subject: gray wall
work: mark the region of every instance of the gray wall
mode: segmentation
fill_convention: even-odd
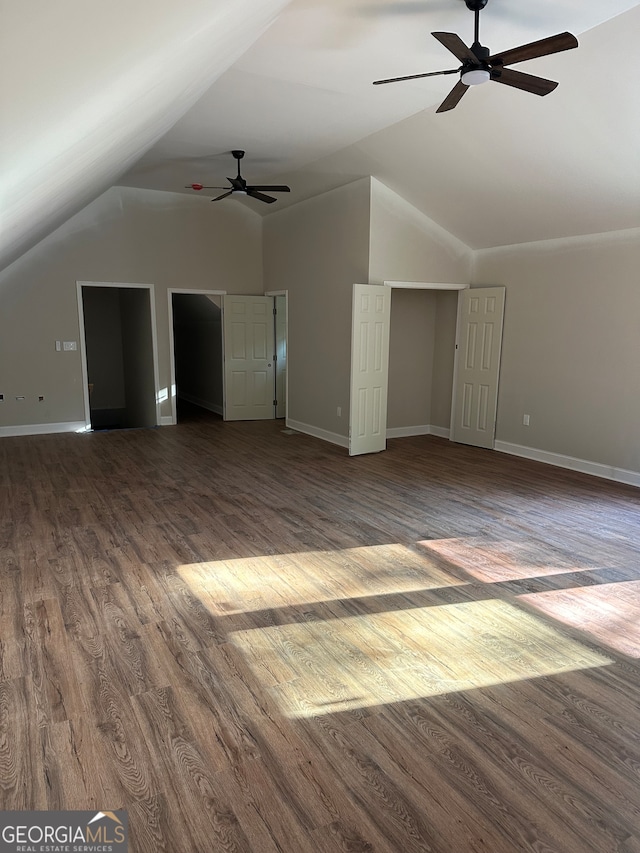
[[[352,293],[354,283],[368,283],[370,179],[363,179],[270,215],[265,219],[264,234],[265,290],[289,290],[288,346],[289,420],[342,436],[348,435]],[[337,406],[342,408],[342,416],[337,415]]]
[[[391,311],[387,428],[391,429],[431,425],[431,419],[436,310],[436,297],[434,291],[397,289],[392,292]]]
[[[203,199],[175,194],[114,187],[0,274],[0,392],[5,393],[5,401],[0,407],[0,426],[84,422],[84,409],[80,352],[55,352],[55,340],[80,340],[76,280],[155,284],[160,396],[165,396],[160,416],[171,418],[168,312],[167,288],[203,289],[252,294],[262,294],[262,223],[259,215],[235,200],[216,206]],[[46,394],[46,404],[37,404],[38,394]],[[18,404],[14,395],[25,395],[28,399]]]
[[[477,285],[504,285],[506,289],[505,319],[498,404],[497,440],[566,455],[636,472],[640,471],[640,397],[637,378],[640,371],[640,230],[532,244],[478,252],[474,280]],[[530,427],[522,425],[524,413],[530,414]]]

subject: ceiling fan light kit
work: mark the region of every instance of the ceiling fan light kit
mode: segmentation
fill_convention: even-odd
[[[487,82],[491,79],[491,75],[489,71],[481,68],[471,69],[461,74],[461,81],[468,86],[480,85]]]
[[[504,67],[520,62],[568,50],[578,47],[578,41],[571,33],[565,32],[492,55],[489,49],[480,44],[479,27],[480,12],[487,4],[488,0],[465,0],[467,8],[475,14],[474,43],[469,48],[456,33],[435,32],[431,34],[463,64],[458,68],[373,81],[376,85],[450,74],[459,74],[461,78],[435,112],[441,113],[454,108],[470,87],[493,81],[541,96],[547,95],[557,87],[557,82]]]
[[[283,185],[248,185],[245,179],[241,175],[240,166],[240,162],[244,157],[246,153],[242,150],[237,149],[231,151],[232,156],[236,159],[238,164],[236,177],[226,177],[231,186],[227,187],[206,186],[200,183],[192,183],[184,188],[199,191],[206,189],[227,190],[211,201],[218,201],[232,195],[243,196],[247,196],[269,204],[274,203],[277,199],[266,194],[262,191],[277,192],[290,192],[290,187]]]

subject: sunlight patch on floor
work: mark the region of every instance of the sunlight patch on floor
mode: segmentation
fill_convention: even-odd
[[[465,585],[465,581],[457,579],[439,567],[436,561],[401,544],[388,544],[329,551],[317,551],[264,556],[180,565],[177,572],[214,615],[226,615],[345,599],[407,593],[415,591]]]
[[[528,579],[575,572],[593,570],[597,565],[576,565],[575,559],[559,552],[555,553],[555,559],[551,558],[552,549],[547,546],[544,550],[544,558],[541,559],[539,542],[530,544],[525,541],[494,540],[484,537],[465,537],[422,541],[416,544],[427,554],[431,554],[449,562],[453,568],[461,569],[483,583],[493,583]]]
[[[288,717],[306,717],[451,693],[611,664],[612,660],[587,648],[533,615],[503,600],[491,600],[388,612],[362,616],[283,625],[231,633],[230,639],[243,653],[250,666]]]
[[[541,612],[567,625],[588,633],[598,642],[631,657],[640,658],[640,581],[629,581],[523,595],[517,597]]]

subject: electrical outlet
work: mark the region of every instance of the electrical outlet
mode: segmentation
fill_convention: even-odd
[[[64,341],[63,344],[63,350],[66,351],[76,351],[77,349],[77,342],[75,341]]]
[[[528,414],[524,414],[523,417],[523,425],[525,426],[529,426],[530,424],[530,415]]]
[[[41,402],[43,402],[45,400],[45,396],[43,395],[39,395],[38,397],[38,401]]]

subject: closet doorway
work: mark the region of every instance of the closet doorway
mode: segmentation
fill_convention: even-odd
[[[85,422],[88,429],[126,429],[155,426],[159,423],[157,351],[154,292],[153,285],[112,282],[93,282],[77,282],[78,294],[81,358],[84,390]]]

